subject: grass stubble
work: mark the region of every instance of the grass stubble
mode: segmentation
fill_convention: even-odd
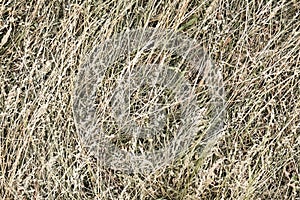
[[[0,193],[2,199],[179,199],[300,199],[300,193],[300,55],[300,2],[296,0],[285,1],[247,0],[213,0],[201,1],[185,0],[141,1],[137,0],[115,1],[43,1],[6,0],[0,2],[0,180]],[[179,30],[192,38],[196,38],[209,53],[216,66],[222,70],[226,94],[226,122],[224,134],[215,143],[204,157],[191,150],[186,155],[151,174],[128,174],[101,167],[97,164],[97,160],[87,154],[76,132],[72,110],[72,96],[77,73],[89,53],[96,46],[116,33],[143,27],[157,27],[163,29]]]

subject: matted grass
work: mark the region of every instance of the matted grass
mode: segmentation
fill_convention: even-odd
[[[141,1],[137,0],[115,1],[43,1],[7,0],[0,3],[0,182],[0,194],[3,199],[154,199],[300,199],[300,36],[300,2],[296,0],[265,1],[261,0],[216,0],[202,1],[183,0]],[[218,68],[222,70],[227,98],[227,110],[225,132],[204,159],[193,150],[182,158],[149,175],[127,174],[99,167],[96,160],[87,154],[76,132],[72,110],[72,98],[76,76],[80,67],[92,49],[116,33],[143,27],[155,27],[178,30],[199,41],[207,50]]]

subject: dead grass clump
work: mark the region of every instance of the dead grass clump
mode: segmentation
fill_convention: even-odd
[[[137,1],[132,0],[120,1],[114,0],[106,2],[96,1],[37,1],[13,0],[0,2],[0,194],[3,199],[44,199],[92,199],[256,199],[300,199],[300,91],[299,87],[300,73],[299,60],[300,40],[299,1],[210,0],[196,1],[191,0]],[[151,174],[128,174],[101,167],[97,160],[87,154],[76,132],[72,110],[74,83],[79,69],[92,49],[116,33],[126,30],[143,27],[155,27],[179,30],[198,41],[209,53],[218,69],[222,70],[227,98],[227,109],[225,133],[212,148],[211,152],[204,158],[196,149]]]

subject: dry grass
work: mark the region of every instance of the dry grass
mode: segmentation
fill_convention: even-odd
[[[0,194],[3,199],[195,199],[300,199],[300,40],[300,2],[296,0],[267,1],[263,0],[203,0],[145,1],[133,0],[100,2],[102,1],[44,1],[7,0],[0,2],[0,136]],[[208,51],[216,64],[223,72],[227,96],[226,132],[213,147],[211,152],[203,159],[198,157],[196,151],[149,175],[134,174],[130,175],[99,167],[96,160],[87,154],[76,132],[72,111],[72,96],[77,73],[89,52],[96,46],[116,33],[141,27],[157,27],[179,30],[191,37],[196,37]]]

